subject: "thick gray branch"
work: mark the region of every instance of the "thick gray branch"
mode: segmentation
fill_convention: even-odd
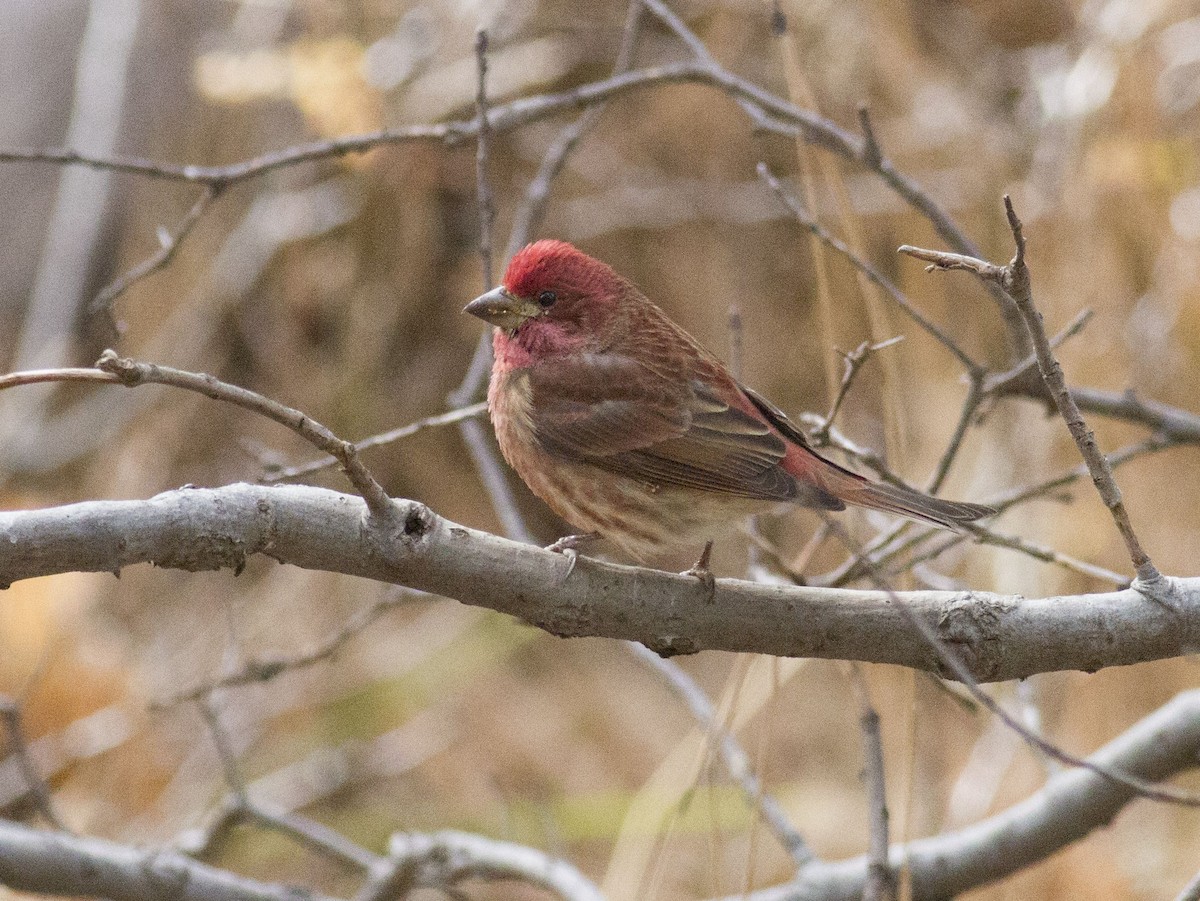
[[[1027,868],[1111,821],[1137,794],[1133,789],[1112,782],[1086,770],[1067,770],[1049,780],[1040,791],[995,816],[961,830],[911,842],[907,847],[893,846],[890,857],[894,867],[906,862],[910,869],[914,899],[948,898]],[[1103,767],[1133,774],[1146,781],[1157,781],[1196,766],[1200,743],[1200,689],[1180,694],[1087,759]],[[795,882],[749,894],[750,901],[855,901],[862,898],[870,860],[865,856],[832,863],[814,862],[799,873]]]
[[[73,837],[65,833],[42,831],[0,819],[0,885],[41,894],[82,896],[113,899],[117,901],[157,901],[168,898],[177,901],[323,901],[324,897],[309,890],[259,882],[210,867],[170,850],[141,850],[94,838]]]
[[[569,558],[451,523],[416,502],[400,500],[390,526],[368,518],[361,499],[313,487],[237,484],[215,489],[179,489],[142,501],[95,501],[42,510],[0,513],[0,583],[70,571],[113,572],[142,561],[189,571],[241,568],[251,554],[264,554],[282,562],[404,585],[507,613],[562,637],[601,636],[639,641],[664,655],[709,649],[882,662],[939,672],[938,658],[884,592],[768,585],[719,579],[713,598],[691,577],[580,558],[568,577]],[[1200,617],[1200,578],[1171,579],[1176,590],[1172,607],[1146,599],[1135,590],[1034,600],[985,592],[914,591],[899,594],[910,609],[933,625],[944,642],[956,650],[980,681],[998,681],[1058,670],[1087,670],[1178,656],[1195,652],[1193,632]]]

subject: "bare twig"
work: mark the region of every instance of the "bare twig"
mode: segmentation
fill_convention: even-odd
[[[412,879],[395,878],[401,884],[447,888],[467,879],[502,880],[518,880],[543,889],[566,901],[605,901],[600,890],[570,863],[529,847],[462,832],[445,831],[433,834],[405,833],[393,835],[389,844],[389,856],[395,871],[401,873],[412,872]],[[397,896],[376,890],[371,893],[361,895],[359,901],[380,901]]]
[[[1176,901],[1200,901],[1200,873],[1197,873],[1187,884],[1176,897]]]
[[[477,140],[476,171],[480,237],[479,245],[483,290],[490,290],[494,284],[492,261],[492,228],[495,212],[487,171],[492,126],[489,117],[486,89],[487,57],[487,37],[485,31],[479,31],[476,42],[477,78]],[[466,419],[459,423],[460,432],[504,530],[511,537],[530,543],[534,540],[521,514],[507,474],[482,426],[474,420]],[[488,328],[482,336],[461,384],[448,397],[449,404],[456,407],[464,406],[474,399],[485,382],[492,360],[491,342],[492,330]]]
[[[77,837],[61,832],[35,829],[0,819],[0,884],[16,889],[39,893],[114,899],[145,899],[169,897],[199,901],[297,901],[297,887],[259,881],[201,863],[173,850],[160,847],[141,848],[90,837]],[[304,901],[333,901],[327,894],[305,890]]]
[[[641,5],[677,36],[699,64],[720,72],[720,67],[705,44],[663,0],[641,0]],[[734,98],[738,104],[746,114],[756,129],[771,130],[773,123],[770,116],[766,115],[760,107],[746,98]]]
[[[962,443],[971,424],[985,396],[982,387],[984,377],[977,371],[973,371],[968,373],[969,389],[963,401],[955,429],[926,487],[928,493],[935,494],[941,489],[952,465],[962,447]]]
[[[0,392],[7,388],[17,388],[23,385],[38,385],[53,382],[104,382],[115,385],[119,380],[115,375],[92,368],[77,368],[65,367],[61,369],[27,369],[20,372],[11,372],[6,375],[0,375]]]
[[[354,442],[353,446],[356,452],[360,453],[365,450],[395,442],[429,428],[459,423],[463,420],[478,417],[487,412],[487,402],[479,402],[465,407],[426,417],[398,428]],[[259,480],[264,483],[273,483],[306,475],[337,465],[339,461],[333,456],[325,457],[294,466],[274,468],[264,474]]]
[[[979,703],[1004,722],[1007,727],[1021,737],[1031,748],[1064,765],[1086,769],[1112,783],[1148,799],[1190,807],[1200,807],[1200,795],[1171,787],[1153,784],[1134,776],[1070,754],[1048,741],[1021,722],[1020,718],[1011,714],[982,689],[968,667],[928,622],[912,610],[899,593],[890,588],[871,562],[863,560],[869,576],[879,590],[885,592],[904,618],[921,636],[935,653],[945,672],[953,675]],[[826,517],[832,531],[853,554],[861,555],[861,547],[840,524]]]
[[[865,548],[867,558],[891,572],[889,562],[919,544],[940,536],[943,540],[935,549],[909,561],[913,566],[933,558],[966,540],[966,535],[946,535],[934,529],[919,530],[916,524],[905,521],[900,523],[870,541]],[[1088,475],[1086,464],[1080,464],[1071,470],[1038,483],[1011,491],[989,500],[989,505],[1001,512],[1039,497],[1044,497]],[[1110,464],[1115,468],[1139,457],[1173,446],[1175,442],[1165,438],[1154,437],[1119,450],[1108,457]],[[831,572],[812,580],[814,584],[835,586],[848,584],[862,575],[858,562],[852,555],[847,562]],[[1067,568],[1082,571],[1090,565],[1059,555],[1061,559],[1052,559],[1058,552],[1040,545],[1031,545],[1031,553],[1040,560],[1049,555],[1043,562],[1059,563]],[[855,457],[856,446],[844,447],[847,440],[834,430],[834,445]],[[1119,576],[1109,571],[1093,568],[1085,573],[1108,581]],[[1122,586],[1129,581],[1123,577],[1118,577]],[[1001,536],[1003,541],[1009,541],[1011,536]],[[801,419],[815,418],[811,413]]]
[[[37,810],[45,820],[57,829],[66,832],[70,831],[58,814],[48,787],[31,755],[24,733],[19,702],[15,699],[0,694],[0,716],[7,736],[9,752],[17,762],[28,793],[32,799]]]
[[[1070,387],[1070,395],[1081,410],[1110,418],[1118,419],[1147,427],[1177,443],[1200,444],[1200,415],[1165,403],[1141,398],[1131,389],[1120,392],[1087,387]],[[1004,384],[998,393],[1024,396],[1037,400],[1047,399],[1044,382],[1032,387],[1029,379],[1015,379]]]
[[[118,382],[128,387],[150,384],[168,385],[199,393],[211,398],[228,402],[264,416],[290,429],[315,446],[338,459],[351,482],[365,500],[372,515],[387,518],[393,511],[391,502],[384,490],[357,457],[354,446],[338,437],[327,428],[300,411],[286,406],[248,389],[225,383],[210,375],[194,373],[119,357],[115,352],[107,350],[96,363],[97,369],[115,376]]]
[[[1042,544],[1014,535],[1007,535],[977,524],[970,524],[964,529],[979,543],[1017,551],[1042,562],[1058,566],[1069,571],[1102,581],[1119,588],[1127,587],[1131,582],[1127,576],[1097,565],[1082,561]],[[943,543],[920,555],[914,556],[905,566],[932,560],[959,542],[950,542],[946,540],[958,536],[947,536],[939,532],[929,532],[933,536],[942,537]]]
[[[229,735],[224,726],[215,700],[209,692],[197,699],[196,704],[207,726],[219,758],[224,778],[232,794],[216,818],[216,823],[206,840],[211,844],[220,832],[240,822],[250,821],[284,835],[348,866],[370,871],[380,865],[382,859],[321,824],[289,811],[272,809],[253,800]]]
[[[477,83],[476,104],[478,123],[476,138],[476,184],[479,221],[479,251],[484,289],[489,291],[494,284],[492,250],[492,229],[496,215],[494,199],[487,173],[489,162],[491,140],[492,136],[488,113],[487,82],[488,31],[480,29],[476,34],[475,49],[477,68]]]
[[[764,822],[796,865],[800,870],[816,858],[795,826],[791,824],[778,801],[766,791],[760,779],[752,769],[748,755],[729,731],[721,727],[711,701],[701,688],[681,667],[669,660],[664,659],[641,643],[629,642],[627,646],[633,654],[658,673],[684,702],[701,727],[718,738],[717,746],[726,769],[732,779],[738,784],[747,800],[757,808]]]
[[[349,641],[357,636],[384,614],[409,600],[410,593],[395,588],[386,595],[353,616],[338,630],[325,638],[308,651],[293,655],[269,656],[247,661],[239,668],[216,679],[177,693],[155,704],[155,708],[164,708],[186,701],[197,701],[217,690],[270,681],[282,674],[306,668],[331,658]]]
[[[1086,463],[1082,463],[1056,476],[1025,487],[1016,489],[991,499],[988,504],[1002,512],[1007,509],[1035,498],[1048,496],[1090,474]],[[1163,436],[1153,436],[1142,441],[1127,446],[1106,456],[1110,465],[1115,469],[1126,463],[1146,455],[1176,446],[1177,442]]]
[[[109,313],[117,299],[134,284],[165,267],[172,261],[181,245],[205,213],[210,205],[222,193],[223,187],[220,183],[210,183],[205,185],[201,193],[172,234],[164,230],[159,233],[160,246],[158,251],[121,275],[100,291],[89,306],[89,313]]]
[[[220,762],[224,778],[232,793],[238,807],[244,809],[249,808],[249,799],[246,783],[239,766],[236,753],[220,718],[220,713],[215,702],[211,696],[205,696],[196,701],[196,706],[207,726]]]
[[[891,847],[890,859],[893,866],[905,865],[911,875],[913,898],[949,898],[1023,870],[1107,824],[1137,795],[1130,789],[1116,785],[1089,770],[1065,770],[1049,779],[1041,790],[992,817],[962,829]],[[1160,780],[1195,767],[1200,740],[1200,691],[1183,692],[1087,758],[1106,768],[1136,773],[1149,780]],[[784,901],[807,897],[827,901],[860,901],[870,860],[863,855],[849,860],[815,862],[798,877],[776,886],[723,901]]]
[[[842,353],[844,366],[842,379],[829,410],[822,423],[813,429],[811,436],[818,445],[828,443],[828,433],[843,403],[858,372],[873,353],[895,345],[904,340],[903,336],[896,337],[874,344],[864,341],[854,350],[848,353]]]
[[[863,754],[863,777],[867,788],[870,822],[867,877],[862,896],[863,901],[888,901],[896,896],[896,876],[889,862],[889,812],[887,804],[883,754],[879,715],[872,702],[864,674],[858,664],[849,664],[850,680],[859,702],[860,714],[859,720]]]
[[[1061,366],[1054,355],[1044,328],[1041,316],[1034,305],[1030,275],[1025,259],[1025,241],[1020,220],[1016,215],[1010,198],[1005,195],[1005,208],[1016,249],[1013,259],[1006,266],[998,266],[976,258],[904,246],[899,251],[931,263],[929,270],[943,271],[961,269],[1002,287],[1018,307],[1032,342],[1042,377],[1087,465],[1092,478],[1125,543],[1141,586],[1155,593],[1165,588],[1163,577],[1142,547],[1134,531],[1111,469],[1066,385]]]
[[[240,800],[244,818],[293,839],[300,844],[338,861],[346,866],[367,871],[380,865],[382,858],[348,839],[340,833],[318,822],[290,811],[273,809],[247,796]]]
[[[1039,377],[1037,356],[1032,353],[1015,366],[1004,372],[988,374],[983,387],[986,394],[1002,396],[1009,394],[1025,393],[1035,389],[1030,385],[1031,377],[1036,380],[1037,389],[1044,392],[1046,387]],[[1084,308],[1056,335],[1050,339],[1050,348],[1057,349],[1066,341],[1080,333],[1093,317],[1093,310]]]
[[[807,229],[828,246],[839,253],[872,282],[878,286],[916,323],[955,356],[969,372],[983,371],[983,367],[972,359],[954,339],[917,309],[895,285],[874,267],[860,258],[843,242],[831,234],[813,218],[764,163],[759,162],[757,170],[758,174],[791,212],[798,223]]]
[[[527,187],[515,213],[505,256],[509,258],[530,241],[540,226],[553,183],[564,168],[568,158],[582,140],[596,125],[603,114],[606,104],[600,103],[586,109],[576,120],[563,128],[545,152],[537,172]],[[626,72],[631,68],[640,34],[643,0],[630,0],[621,40],[613,70],[614,75]]]

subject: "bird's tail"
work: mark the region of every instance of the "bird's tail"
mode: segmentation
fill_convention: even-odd
[[[962,531],[964,525],[997,513],[995,509],[985,505],[953,501],[932,496],[913,489],[884,482],[871,481],[842,467],[810,451],[811,455],[825,465],[816,470],[810,469],[811,477],[828,494],[847,504],[888,512],[953,530]]]
[[[847,503],[900,515],[960,532],[964,525],[997,513],[995,509],[984,505],[947,500],[888,483],[865,481],[851,490],[838,493]]]

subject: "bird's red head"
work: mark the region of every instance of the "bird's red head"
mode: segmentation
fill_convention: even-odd
[[[637,291],[608,265],[585,254],[566,242],[546,239],[527,245],[511,258],[500,287],[469,304],[466,310],[500,327],[496,340],[497,350],[506,349],[516,356],[535,358],[573,352],[586,352],[600,347],[623,319],[623,307]]]
[[[554,293],[557,299],[549,309],[557,308],[561,300],[566,302],[559,310],[565,310],[572,300],[615,301],[625,282],[610,266],[585,254],[567,242],[550,239],[544,239],[528,245],[515,254],[510,261],[503,279],[504,287],[515,296],[537,300],[547,293]]]

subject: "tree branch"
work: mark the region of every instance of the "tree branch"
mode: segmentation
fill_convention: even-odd
[[[911,874],[913,898],[948,898],[1008,876],[1044,859],[1109,822],[1137,794],[1134,789],[1111,782],[1088,770],[1068,770],[1051,778],[1040,791],[995,816],[958,831],[915,841],[905,846],[893,845],[889,856],[894,868],[906,864]],[[1200,690],[1180,694],[1087,759],[1101,767],[1133,774],[1144,780],[1160,780],[1196,766],[1200,742]],[[866,855],[847,860],[811,863],[790,883],[736,897],[756,901],[859,901],[862,897],[871,861]]]
[[[709,649],[883,662],[942,672],[937,655],[880,591],[776,586],[720,579],[711,602],[693,577],[578,558],[575,564],[559,555],[455,524],[413,501],[395,500],[396,516],[389,521],[367,520],[359,498],[311,487],[237,484],[215,489],[179,489],[142,501],[95,501],[42,510],[0,513],[0,583],[70,571],[114,572],[140,561],[191,571],[241,567],[249,556],[262,553],[284,563],[405,585],[514,615],[557,636],[599,636],[639,641],[665,656]],[[955,648],[979,681],[997,681],[1062,670],[1091,670],[1194,653],[1200,608],[1200,578],[1170,579],[1177,592],[1177,607],[1171,610],[1133,590],[1035,600],[983,592],[914,591],[901,594],[910,610],[927,621],[945,643]]]
[[[1054,354],[1040,314],[1033,301],[1031,276],[1025,258],[1026,245],[1022,224],[1016,214],[1010,198],[1006,195],[1004,200],[1008,222],[1014,239],[1015,253],[1008,265],[1001,266],[959,254],[948,254],[904,245],[898,250],[930,263],[928,271],[967,270],[987,282],[999,285],[1017,306],[1031,340],[1041,376],[1088,468],[1094,484],[1125,543],[1140,583],[1150,590],[1161,590],[1162,577],[1137,537],[1123,502],[1122,494],[1113,477],[1111,467],[1098,447],[1094,434],[1088,427],[1066,384],[1062,368]]]
[[[171,849],[138,849],[95,838],[76,837],[60,832],[42,831],[0,819],[0,885],[39,893],[107,898],[116,901],[144,901],[151,898],[169,898],[180,901],[330,901],[325,895],[282,885],[265,883],[226,872],[193,860]]]

